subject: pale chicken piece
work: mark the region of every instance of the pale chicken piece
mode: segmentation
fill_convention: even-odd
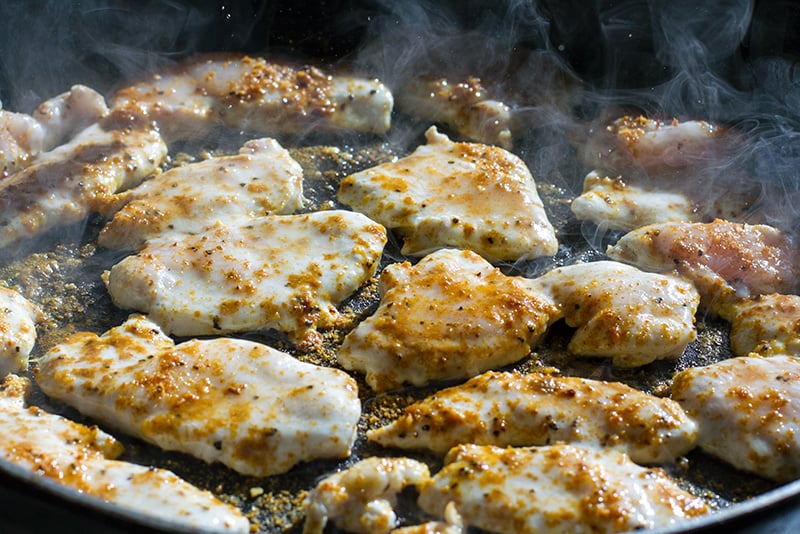
[[[105,277],[113,301],[118,307],[144,312],[170,334],[185,336],[228,333],[272,328],[289,335],[292,341],[313,343],[320,337],[316,329],[334,327],[341,318],[336,306],[372,277],[376,270],[386,241],[385,229],[361,214],[345,211],[332,210],[306,214],[265,216],[236,224],[217,223],[197,234],[153,239],[138,254],[127,257],[112,267]]]
[[[652,464],[672,462],[693,448],[696,434],[695,424],[674,401],[653,396],[620,383],[534,373],[525,375],[507,372],[487,372],[460,385],[445,389],[407,407],[399,418],[387,426],[367,432],[368,439],[385,446],[445,453],[456,445],[469,443],[481,445],[514,446],[546,445],[560,441],[598,448],[611,448],[626,453],[638,464]]]
[[[507,276],[473,252],[444,249],[427,256],[414,266],[407,262],[392,264],[385,268],[380,277],[381,301],[376,312],[361,323],[346,336],[338,352],[337,360],[344,368],[366,373],[366,381],[374,390],[383,391],[400,387],[404,384],[422,385],[434,380],[468,378],[487,370],[514,363],[526,357],[545,332],[556,307],[547,295],[528,289],[524,278]]]
[[[41,153],[51,150],[85,128],[99,120],[107,114],[108,110],[103,96],[90,88],[82,85],[75,85],[70,90],[44,102],[34,111],[33,116],[0,109],[0,178],[10,175],[32,164]]]
[[[547,294],[558,304],[558,317],[563,317],[569,326],[577,328],[567,347],[571,353],[582,356],[612,357],[613,365],[621,367],[638,367],[660,359],[674,359],[680,356],[688,344],[696,338],[695,317],[700,297],[692,284],[675,276],[649,273],[624,264],[611,261],[600,261],[572,265],[554,269],[529,282],[530,287]]]
[[[301,133],[311,131],[351,131],[383,134],[389,129],[393,104],[392,93],[378,80],[355,77],[342,74],[329,74],[315,67],[297,68],[270,62],[264,58],[228,55],[196,57],[134,85],[119,90],[111,100],[112,114],[122,116],[131,114],[155,120],[169,141],[202,137],[215,125],[223,125],[242,130],[250,130],[274,135]]]
[[[402,254],[420,256],[440,248],[449,247],[469,249],[492,261],[528,259],[555,254],[559,247],[553,228],[546,215],[533,178],[523,160],[502,148],[475,143],[455,143],[432,127],[426,131],[427,144],[419,147],[409,156],[350,175],[341,182],[337,198],[355,210],[366,214],[403,237]]]
[[[303,207],[303,172],[301,167],[276,140],[266,138],[248,141],[240,150],[238,155],[218,157],[174,168],[120,195],[114,203],[125,203],[99,234],[98,244],[115,249],[140,249],[148,239],[169,234],[196,233],[218,221],[229,224],[243,222],[263,215],[291,213]]]
[[[219,462],[244,475],[266,476],[287,472],[297,463],[318,458],[346,458],[353,444],[361,409],[356,382],[342,371],[304,363],[287,354],[262,344],[239,339],[221,338],[187,341],[176,345],[156,324],[141,316],[133,315],[124,323],[99,336],[89,332],[76,333],[52,348],[41,358],[36,375],[37,383],[45,393],[108,425],[165,449],[184,452],[208,462]]]
[[[690,368],[675,375],[672,385],[672,398],[679,402],[698,425],[698,447],[738,468],[780,482],[785,482],[800,478],[800,358],[784,355],[773,355],[769,357],[739,357],[726,360],[704,367]]]
[[[710,511],[705,502],[683,490],[660,469],[640,467],[619,451],[589,449],[566,444],[527,448],[502,448],[493,446],[461,445],[452,449],[445,458],[445,465],[421,491],[418,502],[423,511],[440,516],[448,503],[453,502],[466,525],[493,532],[514,534],[547,532],[552,533],[580,533],[621,532],[662,527],[674,527]]]
[[[416,460],[405,458],[389,458],[371,457],[360,461],[345,470],[326,477],[309,493],[305,503],[306,517],[303,532],[307,534],[322,533],[330,520],[339,528],[345,531],[362,534],[387,534],[397,525],[397,516],[394,510],[397,500],[397,496],[404,488],[412,486],[419,487],[430,481],[430,474],[427,465]]]
[[[470,140],[511,149],[513,144],[512,131],[512,116],[509,106],[500,101],[490,98],[478,78],[470,77],[465,82],[451,82],[445,78],[423,77],[415,77],[396,94],[398,110],[406,112],[419,120],[444,124]]]
[[[246,533],[250,531],[250,524],[237,509],[222,502],[209,492],[194,486],[169,471],[116,460],[124,450],[118,441],[95,426],[87,427],[33,406],[26,407],[25,400],[30,390],[30,380],[10,374],[0,384],[0,424],[5,434],[0,446],[0,458],[35,475],[67,487],[78,493],[90,496],[181,529],[211,529],[215,531]]]
[[[0,248],[8,246],[22,239],[33,237],[54,227],[80,221],[91,212],[99,209],[101,203],[110,195],[123,188],[132,186],[157,170],[167,154],[166,146],[156,130],[135,128],[116,130],[107,130],[96,124],[83,130],[70,141],[38,157],[36,163],[0,181]]]
[[[392,534],[461,534],[465,532],[465,528],[463,521],[454,504],[450,501],[445,508],[444,513],[444,521],[431,521],[417,525],[412,525],[391,530]]]
[[[729,305],[732,299],[772,293],[793,293],[800,279],[800,255],[791,238],[779,230],[767,225],[750,225],[718,220],[708,223],[664,223],[646,226],[628,233],[606,251],[610,258],[634,265],[643,270],[658,272],[675,271],[692,282],[698,290],[705,308],[724,315],[724,308]]]
[[[24,371],[28,368],[29,358],[37,339],[36,322],[40,318],[41,313],[37,306],[29,301],[16,291],[0,286],[0,378],[10,373],[15,373]]]
[[[761,355],[782,354],[800,354],[800,296],[777,294],[759,295],[753,299],[741,299],[727,309],[723,317],[731,322],[730,341],[732,352],[739,356],[746,356],[751,353],[757,353]]]

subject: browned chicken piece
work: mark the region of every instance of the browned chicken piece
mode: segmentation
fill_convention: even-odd
[[[38,307],[16,291],[0,286],[0,379],[9,373],[17,373],[27,370],[30,354],[36,342],[37,337],[36,326],[36,321],[40,318],[41,312]]]
[[[723,318],[731,322],[730,339],[732,353],[742,357],[754,352],[762,355],[781,354],[800,354],[800,295],[773,294],[757,296],[752,299],[742,299],[725,309]]]

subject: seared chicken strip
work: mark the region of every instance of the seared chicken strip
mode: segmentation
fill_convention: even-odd
[[[33,116],[0,109],[0,179],[33,164],[40,153],[51,150],[85,128],[101,119],[108,111],[104,98],[97,92],[85,86],[75,85],[70,90],[42,103],[35,111]]]
[[[189,341],[176,345],[152,322],[141,316],[131,316],[126,322],[100,336],[86,331],[74,334],[47,352],[40,361],[36,381],[45,393],[108,425],[165,449],[185,452],[208,462],[220,462],[241,474],[267,476],[286,472],[298,463],[317,458],[342,458],[348,456],[355,439],[360,407],[356,382],[342,371],[301,362],[289,355],[264,345],[243,340],[222,338]]]
[[[114,302],[119,307],[144,312],[169,333],[182,336],[228,333],[271,328],[288,334],[296,342],[313,342],[318,335],[316,329],[333,327],[341,316],[335,306],[349,296],[375,273],[386,241],[385,229],[363,215],[347,211],[323,211],[301,215],[269,216],[229,225],[218,223],[196,235],[152,239],[144,249],[114,265],[106,276],[107,286]]]
[[[753,299],[741,299],[727,309],[724,318],[731,322],[730,339],[732,353],[743,357],[754,352],[762,355],[781,354],[800,354],[800,296],[796,295],[769,294],[759,296]]]
[[[599,261],[557,268],[529,282],[530,288],[549,295],[558,305],[558,317],[563,317],[569,326],[577,328],[568,346],[568,350],[575,355],[610,357],[616,367],[635,367],[645,365],[659,359],[677,359],[696,336],[694,318],[700,298],[692,284],[675,276],[647,273],[627,265],[610,261]]]
[[[704,501],[685,492],[659,468],[645,469],[635,464],[624,454],[614,450],[595,450],[564,444],[543,447],[523,448],[501,448],[493,446],[461,445],[451,450],[445,458],[445,467],[433,477],[431,483],[423,488],[418,501],[421,508],[430,514],[441,515],[448,503],[454,502],[466,525],[500,533],[572,533],[625,532],[643,529],[674,526],[710,511]]]
[[[38,307],[26,299],[16,291],[0,286],[0,378],[10,373],[20,372],[27,369],[30,355],[37,339],[36,322],[40,314]]]
[[[613,259],[629,263],[647,271],[662,272],[676,271],[696,285],[706,308],[724,315],[724,309],[735,297],[750,297],[772,293],[793,293],[800,279],[800,254],[789,236],[777,229],[766,225],[749,225],[716,220],[710,223],[665,223],[646,226],[626,234],[615,245],[608,248],[607,255]]]
[[[367,384],[381,392],[407,384],[422,385],[434,380],[465,378],[521,360],[529,354],[531,348],[543,335],[556,308],[546,295],[527,289],[524,278],[507,276],[473,252],[444,249],[427,256],[414,266],[407,262],[389,265],[382,273],[380,280],[382,297],[377,311],[346,336],[338,352],[338,362],[347,369],[365,372]]]
[[[149,239],[166,234],[181,233],[196,233],[218,221],[229,224],[243,222],[263,215],[291,213],[303,207],[303,179],[302,168],[276,140],[264,138],[247,142],[240,150],[238,155],[213,158],[174,168],[120,195],[118,201],[125,204],[99,234],[98,243],[109,248],[120,249],[138,249]]]
[[[530,172],[522,160],[513,154],[498,147],[472,143],[455,143],[432,127],[426,133],[427,145],[420,146],[409,156],[350,175],[342,181],[338,195],[340,201],[369,216],[404,237],[402,254],[420,256],[443,247],[471,249],[489,260],[513,260],[554,255],[559,247],[554,230],[547,217]]]
[[[194,58],[139,83],[119,90],[111,100],[112,114],[122,116],[131,114],[156,120],[168,141],[201,137],[217,124],[241,130],[248,130],[275,135],[320,131],[353,131],[383,134],[389,129],[393,98],[388,89],[377,80],[328,74],[315,67],[298,68],[269,62],[265,59],[243,56],[208,56]]]
[[[32,473],[73,489],[82,494],[91,496],[146,516],[166,522],[182,529],[209,529],[228,532],[248,533],[251,526],[238,510],[221,502],[209,492],[201,490],[168,471],[115,460],[123,451],[122,444],[96,427],[88,427],[34,407],[25,407],[25,399],[30,389],[30,380],[10,374],[0,383],[0,424],[5,432],[0,447],[0,458]]]
[[[411,486],[420,486],[429,482],[430,478],[428,466],[416,460],[405,458],[389,458],[369,457],[342,471],[324,478],[309,494],[306,501],[306,517],[303,533],[308,534],[322,533],[328,521],[332,521],[336,526],[344,531],[363,534],[386,534],[396,526],[397,517],[394,511],[398,494],[405,488]]]
[[[368,439],[384,446],[408,449],[427,449],[437,453],[445,453],[456,445],[470,443],[481,445],[514,446],[545,445],[561,441],[599,448],[612,448],[628,454],[633,461],[642,464],[651,464],[671,462],[694,447],[695,424],[673,400],[655,397],[622,384],[574,377],[562,377],[536,373],[528,374],[487,372],[460,385],[445,389],[406,408],[400,418],[387,426],[367,432]]]
[[[123,188],[132,186],[156,170],[167,154],[167,149],[157,131],[150,129],[134,129],[106,130],[96,124],[83,130],[69,142],[39,156],[34,164],[0,181],[0,248],[10,245],[21,239],[35,236],[56,226],[80,221],[93,211],[110,195]]]
[[[770,357],[741,357],[725,360],[708,366],[688,369],[677,374],[673,379],[672,395],[698,423],[698,447],[738,468],[781,482],[786,482],[800,477],[800,358],[783,355],[774,355]]]
[[[470,77],[464,82],[451,82],[444,78],[424,77],[414,77],[411,82],[403,87],[396,95],[398,110],[408,113],[420,121],[441,123],[453,129],[470,140],[511,149],[513,142],[511,128],[512,119],[510,108],[502,102],[490,98],[478,78]]]

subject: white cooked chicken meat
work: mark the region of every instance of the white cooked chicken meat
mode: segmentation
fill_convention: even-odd
[[[270,62],[266,58],[232,55],[210,55],[193,57],[134,85],[120,89],[111,99],[111,113],[120,116],[132,115],[156,121],[167,141],[200,138],[216,125],[274,135],[300,133],[311,131],[352,131],[382,134],[389,129],[393,104],[392,93],[378,80],[355,77],[344,74],[330,74],[315,67],[297,67]]]
[[[399,418],[386,426],[368,431],[367,438],[383,446],[443,453],[460,444],[511,446],[536,446],[565,442],[591,447],[618,450],[629,455],[633,461],[642,464],[670,463],[693,448],[696,434],[695,424],[676,402],[647,394],[621,383],[535,373],[486,372],[460,385],[442,390],[407,407]]]
[[[208,462],[219,462],[242,474],[264,476],[287,472],[297,463],[318,458],[347,458],[356,437],[356,427],[361,411],[355,380],[339,370],[312,365],[265,345],[244,340],[225,338],[186,341],[177,345],[152,322],[135,314],[125,322],[100,336],[89,332],[76,333],[50,349],[40,360],[36,376],[37,383],[45,393],[108,425],[165,449],[185,452]]]
[[[660,359],[674,359],[680,356],[688,344],[696,338],[695,315],[700,298],[692,284],[675,276],[644,272],[625,264],[612,261],[599,261],[572,265],[554,269],[528,283],[531,289],[547,295],[558,305],[557,315],[552,320],[563,318],[569,326],[576,328],[568,346],[569,353],[581,356],[610,357],[615,367],[638,367]]]
[[[545,294],[539,294],[527,288],[525,279],[507,276],[474,252],[451,249],[443,249],[426,256],[415,265],[405,262],[392,264],[385,268],[380,277],[381,300],[377,310],[346,336],[338,351],[337,360],[344,368],[366,373],[366,381],[374,390],[383,391],[400,387],[404,384],[422,385],[431,381],[471,377],[489,369],[501,367],[523,359],[545,332],[555,307]]]
[[[39,308],[16,291],[0,286],[0,378],[10,373],[17,373],[27,370],[31,352],[37,340],[36,322],[40,316]]]
[[[167,155],[167,149],[158,132],[150,127],[134,127],[119,129],[106,129],[98,123],[83,130],[68,142],[48,152],[40,154],[35,163],[0,181],[0,249],[58,226],[82,221],[90,212],[98,211],[102,203],[118,190],[138,184],[142,179],[156,171]]]
[[[369,279],[376,271],[386,240],[385,228],[359,213],[332,210],[299,215],[273,215],[231,224],[219,222],[195,235],[168,236],[150,240],[144,249],[114,265],[106,275],[108,289],[116,306],[146,313],[168,333],[183,336],[229,333],[271,328],[287,334],[296,342],[314,342],[318,336],[317,329],[335,326],[341,316],[336,306]]]
[[[402,254],[422,256],[437,249],[449,247],[472,250],[490,261],[528,259],[554,255],[559,248],[554,230],[546,215],[533,178],[525,163],[517,156],[501,148],[477,143],[455,143],[432,127],[426,131],[427,144],[419,147],[410,155],[348,176],[340,184],[338,199],[355,210],[364,213],[403,237]]]
[[[304,534],[321,534],[329,522],[347,532],[362,534],[388,534],[397,524],[398,518],[394,508],[397,502],[397,495],[407,487],[413,486],[419,487],[428,482],[430,477],[428,466],[420,461],[407,458],[391,458],[371,457],[360,461],[342,471],[325,477],[309,493],[305,501],[306,516],[303,530]]]
[[[138,249],[150,238],[177,233],[196,233],[218,221],[230,224],[272,214],[289,214],[303,207],[303,169],[276,140],[266,138],[247,141],[237,155],[215,157],[173,168],[133,189],[120,194],[114,203],[123,205],[99,234],[98,244],[115,249]]]
[[[679,402],[698,425],[697,446],[737,468],[780,482],[787,482],[800,477],[800,358],[786,355],[773,355],[769,357],[747,356],[728,359],[707,366],[687,369],[674,376],[672,386],[672,398]]]
[[[660,468],[641,468],[620,451],[591,449],[565,444],[526,448],[505,448],[469,444],[455,447],[446,456],[444,466],[421,491],[418,502],[423,511],[440,517],[449,503],[453,502],[466,525],[493,532],[513,534],[556,533],[607,533],[676,526],[710,511],[704,501],[683,490]]]
[[[781,354],[800,355],[800,296],[773,293],[749,299],[741,299],[726,308],[723,318],[731,322],[730,337],[731,350],[735,355],[746,356],[754,352],[762,355]]]
[[[0,458],[35,475],[139,514],[184,529],[205,529],[223,532],[250,533],[249,522],[238,509],[223,503],[208,491],[201,490],[167,470],[143,466],[115,459],[123,453],[123,447],[118,441],[95,426],[87,427],[33,406],[26,406],[26,398],[30,391],[30,380],[14,375],[7,375],[0,384],[0,425],[4,430],[4,437],[0,444]]]

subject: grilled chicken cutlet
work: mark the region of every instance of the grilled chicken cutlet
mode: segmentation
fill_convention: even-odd
[[[155,324],[141,316],[133,315],[126,322],[100,336],[87,332],[76,333],[48,351],[40,361],[36,381],[45,393],[108,425],[165,449],[185,452],[208,462],[219,462],[244,475],[267,476],[286,472],[297,463],[317,458],[346,458],[355,439],[360,406],[355,380],[342,371],[301,362],[289,355],[264,345],[244,340],[223,338],[192,340],[175,345]]]
[[[444,249],[427,256],[413,266],[407,262],[391,264],[381,274],[381,301],[375,313],[360,324],[346,336],[338,352],[338,361],[344,368],[366,373],[366,381],[375,390],[382,391],[400,387],[404,384],[422,385],[434,380],[465,378],[521,360],[530,353],[531,348],[543,335],[556,308],[546,295],[528,289],[523,278],[507,276],[473,252]]]
[[[598,261],[557,268],[529,282],[529,286],[540,293],[548,294],[558,306],[558,315],[552,319],[564,318],[568,326],[577,328],[568,345],[569,352],[582,356],[610,357],[616,367],[638,367],[660,359],[671,359],[680,357],[687,345],[696,338],[694,323],[700,296],[691,284],[675,276],[646,273],[627,265],[611,261]]]
[[[451,82],[444,78],[426,77],[414,77],[396,96],[398,109],[413,116],[417,120],[444,124],[470,140],[511,149],[513,143],[512,132],[512,118],[509,106],[497,100],[491,99],[478,78],[472,77],[463,82]]]
[[[182,529],[209,529],[246,534],[250,529],[249,523],[237,509],[221,502],[209,492],[198,489],[169,471],[153,468],[116,460],[123,451],[122,445],[111,436],[95,427],[88,427],[44,411],[37,407],[25,407],[25,399],[30,389],[29,379],[9,374],[0,384],[0,424],[4,430],[4,437],[0,444],[0,457],[34,475],[43,477],[77,491],[149,517],[167,522]]]
[[[51,150],[85,128],[101,119],[108,111],[104,98],[97,92],[85,86],[75,85],[70,90],[44,102],[30,115],[0,109],[0,179],[20,170],[35,162],[40,153]]]
[[[172,169],[133,189],[120,194],[115,202],[125,204],[99,234],[98,243],[105,247],[117,249],[140,249],[148,239],[168,234],[183,233],[196,233],[218,221],[228,224],[250,220],[263,215],[291,213],[303,207],[303,169],[276,140],[265,138],[248,141],[240,150],[238,155],[212,158]]]
[[[20,372],[27,369],[30,355],[37,339],[36,322],[40,314],[38,307],[26,299],[16,291],[0,286],[0,378],[10,373]]]
[[[472,143],[455,143],[432,127],[426,131],[427,145],[420,146],[409,156],[350,175],[341,182],[337,198],[355,210],[366,214],[403,237],[403,255],[421,256],[440,248],[449,247],[469,249],[492,261],[527,259],[556,254],[558,244],[553,228],[546,215],[532,176],[523,161],[513,154],[498,147]]]
[[[731,349],[734,354],[744,356],[754,352],[762,355],[781,354],[800,355],[800,295],[767,294],[750,299],[742,299],[726,309],[725,319],[731,322],[730,339]]]
[[[407,407],[399,418],[389,425],[368,432],[367,438],[384,446],[444,453],[456,445],[470,443],[479,445],[520,446],[546,445],[560,441],[598,448],[611,448],[628,454],[635,463],[646,464],[668,463],[693,448],[696,433],[695,424],[674,401],[653,396],[623,384],[572,377],[564,377],[535,373],[524,375],[506,372],[487,372],[460,385],[445,389]]]
[[[687,369],[674,376],[672,387],[672,398],[679,402],[698,425],[697,446],[740,469],[780,482],[787,482],[800,477],[800,358],[784,355],[774,355],[770,357],[741,357],[725,360],[708,366]]]
[[[35,236],[56,226],[77,222],[98,209],[108,196],[123,188],[133,186],[156,170],[166,157],[167,149],[157,131],[150,128],[132,128],[108,130],[97,124],[83,130],[67,143],[39,156],[34,164],[0,181],[0,248],[8,246],[22,239]]]
[[[692,282],[700,293],[703,307],[724,316],[728,313],[724,308],[740,297],[750,297],[772,293],[793,293],[800,278],[800,254],[789,236],[770,226],[742,224],[719,220],[708,223],[664,223],[647,226],[628,233],[607,250],[607,255],[613,259],[634,265],[643,270],[658,272],[675,271]]]
[[[228,333],[271,328],[286,333],[296,342],[313,342],[318,335],[316,328],[333,327],[341,317],[335,306],[349,296],[375,273],[386,241],[385,229],[361,214],[333,210],[300,215],[268,216],[233,224],[218,223],[195,235],[170,236],[150,240],[144,249],[114,265],[106,276],[108,289],[116,306],[146,313],[169,333],[182,336]]]
[[[527,448],[501,448],[493,446],[463,445],[454,448],[446,456],[444,466],[421,491],[418,501],[421,509],[440,517],[448,503],[453,502],[466,525],[494,532],[511,534],[623,532],[676,525],[710,511],[704,501],[685,492],[659,468],[646,469],[635,464],[624,454],[614,450],[598,450],[557,443],[551,446]]]
[[[347,532],[366,534],[387,534],[397,525],[397,516],[394,510],[398,494],[405,488],[411,486],[419,487],[429,482],[430,478],[428,466],[418,461],[406,458],[387,458],[371,457],[360,461],[347,469],[324,478],[309,494],[305,502],[306,516],[303,534],[321,534],[330,520],[339,528]]]
[[[111,100],[112,114],[122,116],[130,114],[155,120],[168,141],[201,137],[216,125],[274,135],[301,133],[311,131],[350,131],[383,134],[389,129],[393,102],[392,93],[378,80],[353,77],[341,74],[331,75],[315,67],[297,68],[270,62],[263,58],[243,56],[204,56],[191,59],[139,83],[119,90]]]

